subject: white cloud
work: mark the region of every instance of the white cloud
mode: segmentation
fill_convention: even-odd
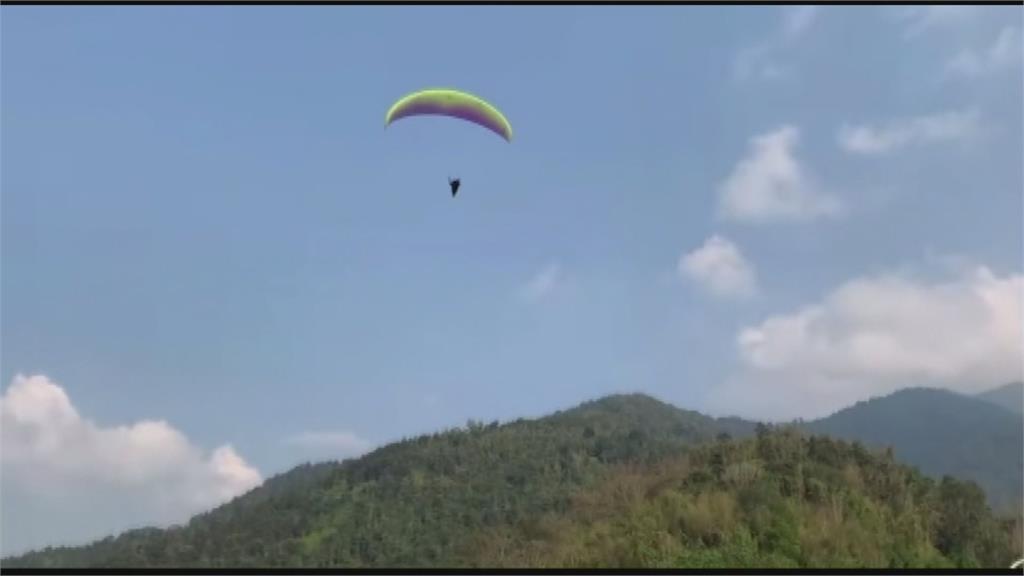
[[[1002,29],[996,38],[988,48],[980,53],[971,49],[966,49],[960,52],[947,63],[947,69],[950,74],[968,78],[974,78],[995,73],[1012,68],[1021,61],[1022,51],[1022,44],[1019,28],[1008,26]]]
[[[2,468],[3,484],[2,543],[4,554],[17,553],[31,547],[63,543],[79,543],[141,525],[164,526],[185,521],[194,514],[216,506],[261,484],[261,473],[246,463],[229,444],[219,447],[208,457],[179,431],[163,421],[142,421],[129,425],[102,427],[80,416],[62,387],[42,375],[26,376],[18,374],[0,399],[2,422]]]
[[[707,239],[702,246],[689,253],[682,256],[678,264],[678,271],[681,276],[696,281],[715,296],[726,298],[745,298],[755,295],[757,288],[755,271],[736,245],[728,239],[716,235]]]
[[[975,109],[960,111],[952,111],[940,114],[891,121],[881,126],[862,125],[858,126],[844,125],[840,128],[837,138],[840,146],[848,152],[867,155],[879,155],[916,145],[957,141],[965,139],[973,135],[977,131],[979,112]]]
[[[306,452],[322,457],[336,459],[354,458],[362,455],[373,449],[373,444],[351,432],[345,431],[309,431],[288,438],[285,442]]]
[[[839,215],[842,208],[839,199],[831,194],[821,191],[795,157],[794,151],[799,141],[799,131],[793,126],[784,126],[773,132],[751,138],[748,156],[741,160],[719,188],[719,216],[738,221],[759,222],[790,220],[807,220],[819,217]]]
[[[938,386],[966,393],[978,392],[998,384],[1021,379],[1024,362],[1024,305],[1024,275],[996,276],[986,267],[979,267],[941,282],[926,282],[895,274],[857,279],[844,284],[819,303],[773,317],[741,331],[736,339],[743,370],[734,378],[712,392],[710,401],[718,410],[767,418],[818,417],[869,397],[887,394],[907,386]]]
[[[540,300],[554,291],[562,280],[563,273],[561,267],[558,263],[550,263],[536,274],[523,288],[521,292],[523,297],[530,302],[535,302]]]
[[[817,6],[787,7],[783,13],[781,26],[773,35],[761,42],[740,50],[737,54],[734,63],[734,77],[741,81],[753,78],[768,79],[775,79],[791,74],[792,68],[777,61],[777,54],[800,39],[811,27],[819,14]]]

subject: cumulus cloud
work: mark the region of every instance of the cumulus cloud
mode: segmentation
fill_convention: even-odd
[[[734,75],[736,79],[742,81],[756,78],[765,79],[774,79],[787,75],[791,70],[789,66],[779,63],[777,57],[778,53],[797,41],[811,28],[819,13],[816,6],[787,7],[783,13],[781,26],[774,34],[761,42],[745,48],[737,53],[734,63]]]
[[[309,454],[332,459],[342,459],[358,457],[370,451],[373,447],[372,443],[349,431],[309,431],[287,438],[284,442]]]
[[[894,120],[880,126],[844,124],[840,129],[837,138],[840,146],[848,152],[865,155],[880,155],[900,150],[911,146],[958,141],[972,136],[977,131],[979,112],[975,109],[959,111],[951,111],[939,114]]]
[[[980,52],[972,49],[966,49],[960,52],[947,63],[947,70],[951,75],[968,78],[975,78],[1013,68],[1021,61],[1022,53],[1022,43],[1019,27],[1007,26],[1001,30],[990,46]]]
[[[524,299],[530,302],[535,302],[542,299],[554,291],[557,287],[562,279],[563,274],[561,267],[558,263],[550,263],[535,274],[533,278],[522,288],[521,293]]]
[[[732,220],[752,222],[791,220],[806,220],[840,214],[842,207],[838,197],[821,190],[795,156],[794,151],[799,142],[799,132],[797,128],[787,125],[772,132],[753,137],[750,141],[748,155],[738,163],[719,189],[719,215]]]
[[[747,298],[754,295],[757,289],[756,275],[753,267],[743,255],[737,245],[731,241],[715,234],[706,240],[702,246],[681,257],[678,266],[678,272],[683,278],[698,282],[713,295],[724,298]]]
[[[710,402],[717,410],[765,418],[820,417],[859,400],[890,393],[906,386],[936,386],[972,394],[999,384],[1021,379],[1024,362],[1024,306],[1024,275],[998,276],[983,266],[950,278],[928,282],[894,274],[855,279],[839,287],[820,302],[789,313],[774,316],[741,331],[736,340],[743,371],[711,393]]]
[[[221,446],[208,455],[165,421],[141,421],[134,424],[104,427],[80,416],[63,388],[43,375],[17,375],[0,399],[2,422],[2,451],[0,457],[3,490],[2,541],[4,555],[50,544],[83,542],[140,525],[164,526],[185,521],[194,514],[216,506],[261,484],[261,474],[242,459],[230,445]]]

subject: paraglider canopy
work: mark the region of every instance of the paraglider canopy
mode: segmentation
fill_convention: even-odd
[[[434,115],[453,117],[474,123],[489,130],[510,142],[512,138],[512,128],[506,117],[495,107],[481,98],[466,92],[453,89],[436,88],[414,92],[401,98],[387,111],[385,125],[390,126],[394,121],[411,116]]]

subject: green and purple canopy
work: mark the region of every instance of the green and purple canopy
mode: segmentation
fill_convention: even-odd
[[[409,94],[400,99],[388,110],[385,120],[386,126],[401,118],[424,115],[437,115],[453,117],[472,122],[493,132],[510,142],[512,138],[512,128],[505,116],[495,107],[479,97],[462,91],[451,89],[428,89]]]

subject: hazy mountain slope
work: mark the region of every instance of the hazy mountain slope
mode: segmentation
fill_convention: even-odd
[[[945,474],[977,482],[986,492],[992,505],[1002,510],[1020,510],[1024,484],[1024,425],[1020,414],[1015,414],[979,399],[937,389],[906,389],[884,397],[858,403],[823,419],[803,424],[807,430],[843,439],[858,440],[873,447],[892,446],[898,460],[921,468],[922,472],[938,477]]]
[[[1024,413],[1024,383],[1018,382],[1009,384],[978,394],[976,397],[980,399],[1002,407],[1019,414]]]

